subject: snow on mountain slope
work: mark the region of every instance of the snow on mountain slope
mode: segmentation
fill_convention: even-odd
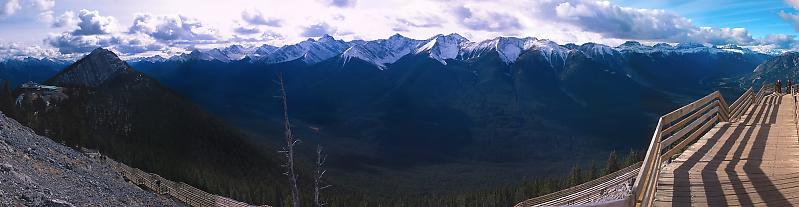
[[[361,42],[352,41],[356,44],[343,52],[341,56],[345,64],[352,58],[360,59],[371,63],[382,69],[388,64],[392,63],[398,60],[402,57],[414,51],[423,41],[415,40],[396,34],[387,39]]]
[[[578,49],[591,58],[602,58],[615,56],[621,53],[614,49],[609,46],[595,43],[586,43],[578,47]]]
[[[308,64],[312,64],[317,63],[340,54],[350,47],[350,44],[341,40],[335,40],[332,36],[326,35],[317,40],[311,39],[306,40],[294,45],[289,45],[281,47],[262,59],[263,62],[268,63],[277,63],[286,62],[302,58],[303,61]]]
[[[230,46],[225,48],[220,51],[227,57],[229,61],[235,61],[240,60],[244,58],[248,55],[253,53],[259,48],[251,48],[253,47],[248,48],[241,45],[232,45]]]
[[[468,44],[464,49],[463,59],[468,59],[478,57],[487,53],[495,51],[498,53],[503,62],[507,64],[512,64],[520,56],[522,52],[531,48],[536,43],[534,43],[537,39],[529,37],[527,38],[503,37],[498,37],[493,39],[475,43]]]
[[[450,59],[456,59],[459,55],[464,44],[469,43],[469,40],[455,33],[447,35],[437,35],[425,41],[425,43],[420,47],[416,49],[415,54],[428,53],[430,57],[440,62],[445,65],[447,64],[445,60]]]
[[[552,41],[544,39],[538,39],[534,41],[533,40],[530,50],[537,51],[549,62],[550,66],[554,67],[554,63],[565,63],[567,57],[570,51],[570,49],[560,45]]]
[[[224,62],[228,62],[231,60],[224,52],[217,48],[203,52],[212,58],[214,60],[218,60]]]
[[[263,44],[263,45],[256,48],[255,49],[253,53],[247,55],[250,56],[257,57],[266,56],[270,54],[278,49],[278,47],[273,46],[265,44]]]
[[[331,36],[326,35],[317,39],[310,39],[294,44],[277,47],[265,44],[257,47],[248,47],[237,45],[207,50],[194,50],[190,53],[171,57],[169,61],[203,60],[208,61],[216,60],[224,62],[238,61],[248,57],[253,61],[269,64],[286,62],[300,59],[307,64],[314,64],[339,55],[345,65],[354,58],[370,63],[381,69],[385,69],[387,64],[392,64],[406,55],[425,55],[446,65],[448,59],[466,60],[482,56],[495,51],[504,63],[509,65],[514,63],[520,55],[526,52],[532,52],[542,56],[551,66],[564,64],[570,52],[578,51],[590,58],[606,60],[632,53],[651,55],[685,54],[696,53],[709,53],[713,54],[722,53],[761,54],[750,49],[732,45],[709,46],[697,43],[682,43],[675,46],[664,43],[659,43],[652,46],[647,46],[635,41],[629,41],[615,47],[594,43],[587,43],[580,45],[571,43],[560,45],[550,40],[533,38],[500,37],[479,42],[472,42],[456,33],[447,35],[438,35],[425,40],[416,40],[397,34],[385,39],[367,41],[361,40],[354,40],[347,42],[335,39]],[[131,61],[142,61],[159,62],[159,58],[152,57],[152,61],[147,58],[139,58]]]
[[[756,54],[761,54],[750,49],[741,47],[733,44],[724,45],[708,46],[698,43],[680,43],[675,46],[672,46],[666,43],[659,43],[652,46],[646,46],[634,41],[628,41],[623,44],[616,47],[615,49],[623,53],[633,53],[650,54],[654,53],[665,54],[680,54],[703,53],[719,54],[723,53]]]

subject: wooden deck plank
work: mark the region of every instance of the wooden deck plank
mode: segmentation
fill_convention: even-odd
[[[768,95],[763,102],[746,109],[739,122],[723,122],[718,124],[670,163],[662,169],[658,182],[655,206],[772,206],[799,205],[799,142],[794,115],[794,103],[791,95]]]

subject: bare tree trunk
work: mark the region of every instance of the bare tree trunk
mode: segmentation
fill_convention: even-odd
[[[280,90],[280,96],[282,100],[282,103],[284,115],[284,129],[286,145],[282,152],[285,153],[286,158],[286,162],[284,166],[287,170],[284,174],[288,176],[289,183],[291,190],[292,203],[294,207],[301,207],[301,206],[297,174],[295,170],[294,163],[294,146],[299,143],[299,139],[295,139],[291,131],[291,126],[288,115],[287,102],[287,98],[284,81],[282,74],[278,74],[277,77],[279,82]]]
[[[323,150],[321,145],[317,145],[317,158],[315,167],[314,186],[314,197],[315,207],[322,207],[326,205],[326,203],[320,199],[321,190],[330,187],[330,185],[321,186],[322,184],[322,178],[326,171],[323,168],[326,160],[326,156],[322,152]]]

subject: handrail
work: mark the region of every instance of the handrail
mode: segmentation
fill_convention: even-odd
[[[591,195],[595,192],[607,189],[608,185],[603,188],[594,188],[603,184],[611,185],[616,184],[623,183],[623,180],[616,182],[611,182],[615,179],[626,174],[633,173],[637,174],[637,170],[641,167],[641,162],[639,162],[604,176],[566,189],[554,192],[541,196],[524,200],[513,207],[544,206],[566,205],[574,202],[580,199],[583,199]],[[634,178],[634,175],[630,176]]]
[[[798,134],[799,134],[799,101],[797,98],[797,92],[799,92],[799,85],[792,85],[789,90],[792,99],[794,103],[794,108],[793,106],[794,114],[794,119],[795,129]]]
[[[762,85],[756,94],[752,88],[747,89],[736,101],[729,106],[718,90],[698,100],[679,108],[660,117],[657,124],[643,161],[613,173],[576,186],[523,201],[515,205],[516,207],[565,205],[581,205],[593,202],[604,201],[599,197],[622,184],[626,184],[631,195],[611,202],[625,202],[632,206],[649,206],[653,204],[659,174],[665,162],[684,149],[703,135],[718,122],[737,122],[743,114],[754,105],[759,105],[765,96],[773,92],[775,88],[774,84]],[[799,92],[799,86],[795,86],[793,92]],[[799,123],[799,108],[797,108],[797,123]]]
[[[631,205],[638,206],[653,206],[659,174],[664,164],[664,160],[669,160],[705,133],[718,122],[735,122],[753,105],[758,104],[768,92],[773,92],[775,88],[773,84],[762,85],[757,94],[753,94],[752,87],[743,93],[732,105],[727,106],[725,99],[721,96],[720,92],[716,91],[698,100],[660,117],[649,146],[644,160],[632,188]]]
[[[105,156],[101,156],[101,159],[108,163],[112,169],[118,173],[124,178],[137,185],[144,186],[158,194],[168,195],[190,206],[197,207],[252,207],[252,205],[225,197],[205,192],[190,185],[180,182],[175,182],[164,178],[156,174],[148,173],[137,168],[133,168],[123,163],[117,162]],[[267,205],[261,205],[264,207],[270,207]]]

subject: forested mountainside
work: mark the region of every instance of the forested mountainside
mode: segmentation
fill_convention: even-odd
[[[709,47],[699,44],[659,45],[647,46],[633,41],[614,47],[598,44],[562,45],[546,40],[531,38],[500,38],[474,43],[455,34],[436,36],[427,40],[414,40],[396,35],[384,40],[349,42],[350,48],[339,50],[342,41],[328,37],[279,48],[262,46],[258,53],[223,56],[225,50],[210,52],[194,51],[191,56],[134,60],[131,64],[252,135],[260,142],[276,143],[269,138],[281,133],[275,73],[285,73],[292,115],[298,132],[308,145],[323,144],[330,152],[331,179],[376,193],[405,192],[446,192],[451,189],[485,186],[486,181],[498,185],[515,183],[524,177],[563,173],[577,163],[587,166],[589,161],[605,155],[612,150],[643,149],[658,116],[715,90],[721,90],[730,99],[743,92],[738,80],[770,56],[735,47]],[[264,61],[267,56],[279,56],[288,51],[296,57],[282,62]],[[441,182],[437,176],[459,172],[447,182]],[[329,58],[307,60],[303,54]],[[432,182],[442,183],[434,186],[424,185]],[[308,146],[307,155],[313,155]]]
[[[177,181],[181,181],[215,193],[254,203],[280,203],[283,187],[280,164],[275,148],[266,147],[262,149],[222,122],[205,113],[193,104],[146,75],[136,71],[108,50],[98,49],[79,60],[44,83],[62,88],[48,93],[32,93],[22,87],[13,93],[17,103],[5,104],[8,108],[3,110],[39,133],[71,147],[95,149],[121,162]]]

